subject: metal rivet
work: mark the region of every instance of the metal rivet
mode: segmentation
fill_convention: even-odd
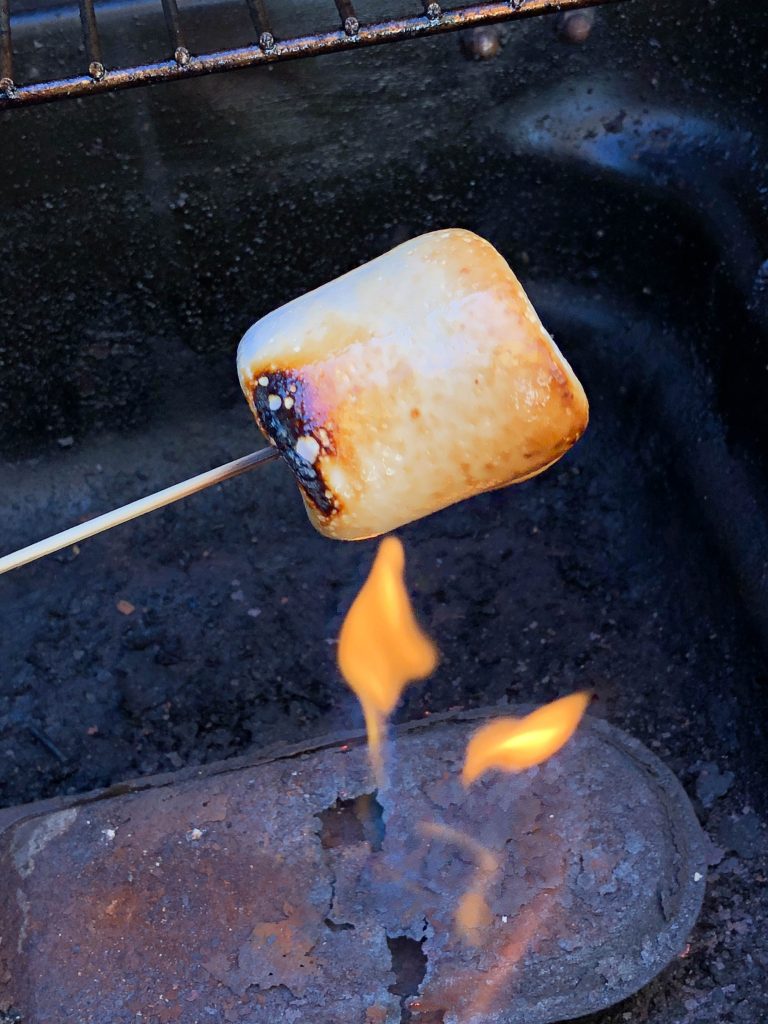
[[[174,53],[174,59],[179,66],[184,67],[188,65],[191,59],[191,56],[187,48],[182,46],[177,48]]]
[[[466,57],[476,60],[488,60],[497,56],[502,49],[501,32],[498,26],[492,25],[475,27],[461,33],[461,47]]]
[[[557,30],[560,38],[567,42],[578,44],[585,42],[592,30],[595,14],[590,9],[563,13],[558,21]]]
[[[99,81],[104,78],[105,72],[104,65],[98,61],[94,61],[89,64],[88,71],[90,77],[96,81]]]
[[[275,40],[273,36],[270,32],[263,32],[259,37],[259,46],[263,51],[268,52],[275,48]]]
[[[358,34],[359,30],[359,23],[356,17],[347,17],[344,22],[344,30],[347,36],[354,36]]]

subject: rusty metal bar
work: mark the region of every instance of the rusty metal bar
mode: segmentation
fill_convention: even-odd
[[[343,30],[347,36],[352,37],[358,36],[359,28],[359,21],[357,17],[351,0],[335,0],[336,6],[340,16]]]
[[[171,50],[175,63],[182,68],[186,68],[190,61],[190,54],[185,44],[178,7],[175,0],[162,0],[162,4],[168,33],[171,43]]]
[[[251,18],[258,35],[258,42],[261,49],[265,51],[270,51],[274,48],[275,42],[270,26],[269,19],[264,0],[246,0]]]
[[[101,47],[93,0],[79,0],[80,17],[84,44],[88,63],[88,73],[95,82],[104,78],[105,70],[102,58]]]
[[[107,71],[101,79],[95,80],[89,76],[79,76],[17,87],[11,95],[0,93],[0,110],[70,98],[81,97],[178,79],[257,66],[269,63],[342,51],[356,47],[382,44],[468,28],[489,23],[514,20],[618,2],[622,0],[495,0],[454,10],[440,11],[439,17],[431,18],[428,13],[360,27],[357,36],[350,36],[342,29],[280,41],[267,51],[255,45],[191,57],[166,61]]]
[[[13,56],[10,17],[10,0],[0,0],[0,94],[13,92]]]

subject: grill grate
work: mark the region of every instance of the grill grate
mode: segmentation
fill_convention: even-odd
[[[360,24],[352,0],[335,0],[340,26],[312,34],[277,40],[272,33],[265,0],[245,0],[256,34],[257,42],[216,52],[192,54],[185,44],[182,23],[176,0],[161,0],[168,34],[168,59],[129,67],[107,68],[103,60],[94,0],[78,0],[86,65],[85,73],[70,77],[24,84],[15,82],[10,0],[0,0],[0,110],[74,97],[81,97],[149,84],[413,38],[490,23],[517,19],[611,2],[616,0],[487,0],[467,6],[445,10],[435,0],[423,0],[423,11],[373,23]]]

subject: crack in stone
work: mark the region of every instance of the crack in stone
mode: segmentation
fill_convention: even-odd
[[[328,850],[367,841],[373,853],[381,850],[386,830],[383,816],[384,810],[375,792],[362,794],[354,798],[345,800],[338,798],[335,803],[316,815],[321,822],[320,837],[323,849]]]
[[[354,930],[356,925],[348,922],[337,922],[327,916],[324,920],[324,924],[330,931],[335,932]]]
[[[338,798],[335,803],[316,815],[320,822],[319,836],[325,855],[325,861],[330,877],[330,893],[328,910],[323,924],[333,932],[353,930],[355,926],[349,922],[336,922],[332,916],[336,894],[337,876],[333,862],[333,850],[366,842],[373,853],[381,851],[386,829],[383,816],[384,811],[375,791],[345,800]]]
[[[407,1001],[412,997],[417,995],[426,975],[428,958],[422,947],[426,941],[426,934],[420,941],[404,935],[389,936],[385,938],[390,952],[395,982],[387,988],[389,992],[400,997],[401,1015],[400,1020],[401,1024],[410,1024],[414,1017]]]

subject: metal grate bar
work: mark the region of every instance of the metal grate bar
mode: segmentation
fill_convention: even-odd
[[[357,17],[351,0],[335,0],[336,6],[340,16],[343,30],[347,36],[352,37],[357,36],[359,29],[359,22]]]
[[[190,55],[184,41],[179,12],[176,0],[162,0],[162,4],[167,28],[171,44],[171,50],[175,62],[181,67],[186,67],[190,60]]]
[[[80,17],[83,37],[88,65],[89,74],[96,82],[104,77],[105,70],[102,58],[101,47],[94,6],[94,0],[79,0]]]
[[[0,97],[4,93],[13,93],[13,57],[10,18],[10,0],[0,0]]]
[[[269,20],[264,0],[247,0],[248,9],[255,28],[258,34],[258,39],[259,45],[262,50],[268,51],[272,50],[275,44],[275,40],[270,27]]]
[[[428,5],[427,13],[361,26],[355,35],[350,35],[342,29],[282,40],[268,49],[253,45],[190,57],[183,46],[176,48],[182,51],[172,60],[107,71],[98,81],[90,76],[79,76],[21,86],[0,93],[0,110],[75,97],[80,97],[194,76],[258,66],[264,64],[426,36],[496,22],[513,20],[611,3],[618,0],[490,0],[465,7],[443,11],[437,3]],[[175,0],[163,0],[166,12],[170,3],[175,10]]]

